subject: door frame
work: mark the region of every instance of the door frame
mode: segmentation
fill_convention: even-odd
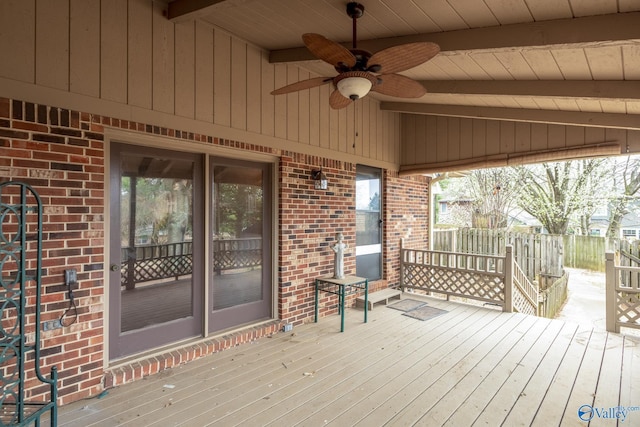
[[[105,172],[104,177],[105,201],[104,205],[105,213],[110,212],[112,204],[110,199],[111,189],[110,163],[111,155],[111,145],[117,143],[145,148],[156,148],[204,155],[204,174],[203,179],[204,185],[203,214],[206,219],[210,214],[209,178],[209,156],[217,156],[229,159],[242,159],[269,164],[271,169],[271,211],[273,215],[271,226],[272,243],[270,248],[272,255],[272,316],[271,320],[279,318],[278,301],[280,293],[278,269],[280,229],[279,210],[279,202],[280,158],[276,155],[267,153],[251,151],[242,151],[224,146],[191,142],[187,144],[182,140],[178,140],[160,135],[147,135],[114,128],[106,127],[105,132]],[[111,334],[108,318],[110,314],[110,292],[108,278],[108,268],[111,263],[108,240],[111,234],[111,228],[110,221],[105,218],[104,224],[105,242],[105,267],[104,302],[103,345],[105,357],[103,359],[105,369],[117,364],[119,360],[111,360],[109,356],[110,352],[110,338]],[[208,237],[205,240],[203,255],[205,259],[204,264],[204,292],[202,296],[206,301],[209,297],[209,279],[206,273],[210,267],[209,259],[211,250]],[[209,332],[208,316],[203,316],[202,326],[203,334],[195,340],[206,339],[211,336],[219,335],[225,331]],[[209,221],[205,221],[204,228],[205,236],[209,236],[210,230]],[[177,342],[168,344],[168,348],[177,346]]]
[[[278,288],[275,274],[277,270],[277,252],[273,251],[274,242],[277,243],[277,230],[273,226],[277,217],[277,206],[275,202],[274,181],[275,169],[272,163],[247,159],[230,158],[223,156],[213,155],[208,158],[208,172],[207,176],[208,192],[208,222],[207,243],[210,255],[207,259],[212,259],[213,253],[212,242],[213,234],[214,212],[212,196],[214,177],[213,169],[219,165],[235,167],[249,167],[262,170],[263,182],[262,186],[264,193],[263,197],[262,248],[262,260],[261,279],[264,291],[268,290],[270,302],[262,300],[262,309],[259,308],[257,302],[220,309],[216,311],[212,307],[215,282],[212,266],[207,266],[207,288],[208,294],[205,311],[207,326],[207,332],[212,334],[242,325],[277,318],[277,292]],[[268,312],[261,317],[250,319],[251,313],[258,315],[260,311],[266,309],[268,305]],[[224,315],[231,316],[234,311],[241,314],[235,318],[236,322]]]
[[[192,226],[194,230],[204,228],[204,166],[205,156],[201,154],[180,152],[169,148],[152,148],[129,143],[112,142],[109,152],[109,167],[108,171],[110,203],[109,208],[110,215],[106,251],[109,255],[109,263],[106,272],[105,286],[109,291],[107,295],[108,302],[106,318],[109,332],[106,337],[108,343],[108,359],[112,361],[133,355],[189,338],[202,336],[203,332],[203,303],[202,299],[204,282],[204,250],[205,240],[203,234],[193,232],[191,295],[192,312],[193,316],[122,333],[121,326],[120,269],[112,272],[111,265],[120,265],[120,192],[121,173],[120,166],[116,160],[127,153],[140,153],[177,158],[194,162],[193,179],[193,199]],[[162,331],[154,335],[153,331]]]
[[[384,201],[384,172],[382,168],[375,167],[363,164],[356,164],[356,171],[355,183],[356,187],[356,195],[353,202],[356,203],[358,174],[375,173],[379,180],[379,197],[378,226],[378,230],[377,231],[379,243],[378,245],[380,249],[379,252],[374,252],[366,253],[367,251],[361,248],[374,245],[364,245],[358,246],[356,241],[355,251],[356,257],[356,274],[366,277],[370,280],[378,280],[384,278],[384,266],[383,262],[384,256],[384,231],[383,227]],[[369,277],[358,272],[358,257],[360,260],[369,255],[376,255],[379,272],[379,278]],[[355,209],[355,213],[357,218],[358,209],[356,204]]]

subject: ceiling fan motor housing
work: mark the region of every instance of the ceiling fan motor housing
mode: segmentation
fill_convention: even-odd
[[[347,15],[353,19],[357,19],[363,16],[364,12],[364,7],[362,4],[355,2],[349,2],[347,5]]]

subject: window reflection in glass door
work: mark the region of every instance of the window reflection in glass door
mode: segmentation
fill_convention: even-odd
[[[271,215],[270,165],[266,164],[224,159],[213,159],[211,169],[213,173],[212,186],[212,278],[210,330],[215,330],[271,316],[272,299],[271,284]]]
[[[203,309],[202,299],[203,281],[202,269],[203,261],[202,210],[197,206],[202,206],[202,156],[113,143],[111,157],[111,218],[109,283],[110,287],[110,358],[114,359],[202,333]]]

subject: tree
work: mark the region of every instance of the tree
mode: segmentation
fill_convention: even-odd
[[[506,228],[511,214],[515,207],[519,192],[519,188],[516,173],[512,168],[492,168],[460,173],[454,178],[447,178],[440,181],[442,189],[446,192],[448,199],[446,218],[447,224],[467,227],[472,226],[478,228]]]
[[[605,174],[604,159],[590,159],[586,160],[549,163],[537,165],[515,167],[519,174],[521,186],[521,196],[518,202],[521,208],[539,220],[545,229],[552,234],[566,234],[568,230],[572,216],[577,213],[593,210],[594,199],[590,196],[597,193],[604,182],[600,177]]]
[[[468,187],[471,191],[474,198],[473,207],[474,227],[481,228],[506,228],[508,224],[509,215],[515,206],[519,195],[520,191],[516,174],[514,170],[509,168],[494,168],[492,169],[475,170],[468,174],[467,181]]]
[[[622,162],[616,162],[616,166],[613,170],[620,170],[620,173],[615,174],[616,179],[622,179],[622,193],[613,197],[611,200],[609,215],[609,223],[606,235],[608,237],[618,237],[619,235],[621,222],[624,215],[628,213],[628,206],[630,199],[640,191],[640,158],[627,156]],[[618,184],[613,187],[618,187]]]
[[[121,191],[121,229],[122,245],[128,245],[141,239],[149,243],[160,244],[170,242],[180,242],[185,240],[187,236],[191,234],[192,210],[192,198],[193,186],[190,180],[182,179],[147,177],[123,177]],[[131,213],[135,215],[135,224],[131,223]],[[135,194],[135,200],[131,200],[132,194]]]

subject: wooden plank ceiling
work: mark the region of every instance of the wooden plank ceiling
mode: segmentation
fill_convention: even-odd
[[[441,52],[434,59],[403,74],[423,83],[429,92],[419,99],[401,99],[370,93],[382,101],[382,109],[408,113],[598,126],[640,130],[640,0],[360,0],[365,7],[364,16],[358,20],[358,47],[374,52],[389,46],[419,40],[432,41],[440,44]],[[169,3],[169,18],[175,21],[199,18],[269,51],[271,63],[290,62],[323,76],[335,76],[334,68],[313,58],[302,44],[301,33],[314,32],[351,47],[352,23],[345,11],[347,0],[176,0]]]

